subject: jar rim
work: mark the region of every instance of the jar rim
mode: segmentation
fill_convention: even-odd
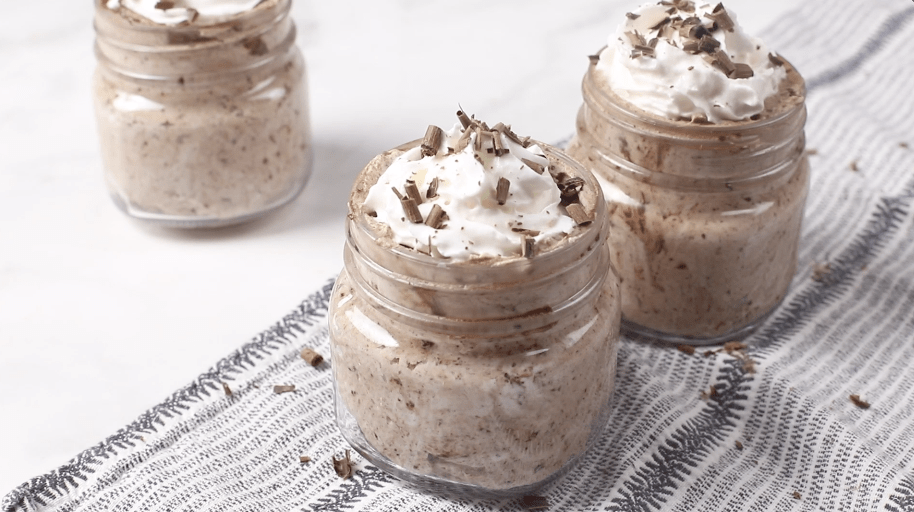
[[[799,77],[799,89],[796,94],[800,99],[797,103],[770,116],[764,116],[756,120],[730,121],[723,123],[692,123],[687,121],[669,119],[640,108],[616,94],[607,94],[608,82],[603,78],[605,87],[600,84],[595,62],[590,62],[582,83],[582,94],[586,103],[589,95],[597,99],[599,106],[612,109],[611,114],[636,124],[646,125],[658,131],[650,135],[658,138],[675,139],[681,144],[682,132],[693,133],[704,143],[705,139],[738,132],[743,133],[751,133],[767,129],[772,125],[782,123],[789,118],[800,115],[805,111],[805,102],[806,92],[805,81],[788,60],[782,57],[785,67]],[[607,46],[603,46],[596,55],[602,55]],[[678,132],[675,137],[667,132]],[[803,123],[799,123],[801,131]]]
[[[538,141],[530,140],[542,148],[546,154],[556,158],[585,180],[585,185],[595,191],[593,220],[589,225],[576,227],[577,232],[564,237],[568,242],[539,253],[532,259],[521,256],[480,258],[475,258],[459,261],[452,261],[420,252],[416,250],[398,245],[386,245],[379,243],[380,237],[362,213],[354,212],[351,197],[349,208],[350,212],[347,224],[360,240],[370,241],[372,245],[395,254],[404,264],[405,268],[438,269],[444,265],[484,274],[486,278],[479,281],[487,284],[512,282],[512,279],[500,279],[507,276],[522,275],[531,265],[531,261],[535,260],[539,266],[551,267],[571,253],[580,250],[582,244],[589,243],[591,238],[603,239],[602,231],[606,229],[605,213],[606,207],[602,190],[596,178],[579,163],[554,146]],[[391,150],[405,151],[419,145],[422,141],[418,139],[396,147]]]
[[[606,203],[595,177],[578,163],[551,146],[543,144],[544,151],[565,170],[585,179],[585,187],[592,187],[585,201],[594,201],[591,224],[581,226],[531,258],[521,256],[497,257],[483,261],[452,261],[401,246],[385,235],[382,224],[373,221],[361,207],[369,181],[372,185],[394,158],[422,141],[414,141],[377,156],[361,173],[353,188],[349,206],[350,214],[346,224],[347,238],[344,250],[344,267],[355,286],[378,310],[397,317],[399,321],[425,325],[458,333],[472,332],[485,322],[488,332],[520,333],[519,329],[545,328],[555,317],[550,313],[582,307],[587,301],[581,298],[599,287],[608,279],[609,249],[607,245],[609,223]]]
[[[133,12],[121,13],[105,7],[105,0],[96,0],[94,26],[96,34],[122,49],[152,53],[165,53],[207,49],[216,46],[222,46],[236,41],[261,35],[288,16],[291,9],[291,0],[265,0],[248,11],[237,14],[228,19],[214,23],[166,25],[152,22]],[[112,37],[111,30],[113,26],[122,31],[127,37],[120,38]],[[119,8],[129,11],[124,6]]]

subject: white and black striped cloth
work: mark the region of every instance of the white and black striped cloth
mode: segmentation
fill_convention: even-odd
[[[617,392],[607,434],[581,465],[544,494],[552,511],[764,511],[777,510],[914,511],[914,7],[908,0],[810,0],[766,34],[766,41],[790,59],[808,80],[808,147],[814,149],[811,191],[802,237],[799,272],[784,304],[747,343],[758,372],[748,374],[739,360],[724,353],[709,357],[689,355],[666,346],[625,340],[620,355]],[[2,498],[1,511],[336,511],[459,511],[524,510],[522,502],[463,502],[415,493],[359,459],[357,475],[344,482],[332,471],[330,460],[348,448],[336,430],[331,409],[332,387],[328,362],[314,369],[299,359],[298,350],[307,345],[329,355],[326,322],[329,285],[305,301],[296,311],[131,424],[53,472],[27,482]],[[273,384],[296,384],[295,393],[273,394]],[[872,405],[860,409],[847,398],[854,393]],[[699,393],[712,385],[717,394],[703,399]],[[302,454],[313,462],[299,463]]]

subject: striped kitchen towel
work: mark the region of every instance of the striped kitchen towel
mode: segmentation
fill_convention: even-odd
[[[809,1],[771,29],[764,39],[797,66],[807,79],[812,180],[800,250],[800,268],[785,302],[749,340],[745,353],[688,354],[662,345],[624,339],[619,359],[618,382],[609,429],[582,464],[542,494],[550,510],[599,511],[758,511],[779,510],[914,511],[914,49],[914,5],[904,0]],[[357,471],[352,479],[342,480],[332,471],[330,459],[348,448],[333,423],[330,361],[312,368],[298,357],[303,346],[329,356],[326,320],[329,284],[272,327],[126,427],[52,472],[29,481],[3,497],[1,511],[406,511],[525,510],[524,501],[464,501],[416,493],[356,456]],[[295,392],[274,394],[273,384],[296,384]],[[871,404],[867,409],[851,401],[851,394]]]

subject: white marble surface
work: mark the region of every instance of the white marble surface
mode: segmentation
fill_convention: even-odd
[[[552,142],[569,136],[580,100],[579,85],[589,55],[599,48],[633,1],[519,0],[446,2],[409,0],[328,2],[320,0],[295,0],[293,12],[308,65],[316,154],[314,176],[302,196],[279,214],[249,225],[210,232],[182,232],[151,228],[125,218],[113,205],[104,191],[88,81],[94,67],[92,9],[88,1],[48,0],[41,2],[5,2],[0,25],[0,253],[0,494],[61,464],[120,428],[286,313],[340,270],[345,200],[353,177],[374,154],[422,135],[428,123],[449,125],[458,104],[482,117],[513,124],[516,131]],[[750,31],[761,32],[791,6],[788,0],[726,2]]]

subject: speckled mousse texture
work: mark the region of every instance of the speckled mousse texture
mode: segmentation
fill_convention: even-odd
[[[614,94],[603,77],[592,70],[585,79],[585,104],[578,115],[577,132],[567,151],[601,178],[609,207],[612,260],[622,279],[623,318],[657,332],[698,339],[722,337],[764,317],[782,301],[796,268],[798,241],[808,187],[808,166],[802,132],[804,91],[803,78],[786,62],[787,74],[778,95],[766,101],[766,109],[756,120],[726,121],[713,125],[668,120],[637,109]],[[587,98],[589,88],[638,118],[638,134],[626,126],[608,121]],[[768,178],[746,179],[753,171],[742,173],[741,166],[770,167],[779,163],[782,158],[784,167]],[[743,158],[746,151],[757,151],[768,144],[783,145],[770,156]],[[686,131],[693,142],[683,143],[667,135],[678,130]],[[782,130],[794,129],[799,122],[800,133],[795,139],[783,141]],[[695,155],[718,160],[710,169]],[[790,111],[789,121],[770,122]],[[654,122],[666,128],[653,130]],[[757,126],[771,122],[766,129]]]

